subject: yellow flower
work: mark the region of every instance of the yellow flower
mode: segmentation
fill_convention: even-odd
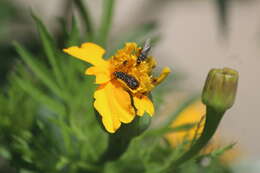
[[[153,77],[152,70],[156,64],[154,58],[147,55],[150,48],[147,42],[143,48],[138,47],[136,43],[126,43],[125,47],[117,51],[118,52],[107,60],[103,59],[103,55],[105,54],[105,50],[99,46],[93,43],[84,43],[79,47],[73,46],[63,51],[77,58],[94,65],[86,70],[85,74],[90,75],[96,75],[96,84],[100,84],[99,85],[94,94],[95,101],[94,106],[101,116],[103,124],[108,132],[113,133],[121,126],[121,123],[130,123],[134,119],[136,115],[142,116],[146,111],[151,117],[154,113],[154,107],[152,102],[149,98],[148,95],[154,87],[160,83],[170,72],[170,68],[164,68],[160,76],[158,77]]]
[[[171,143],[171,145],[175,147],[179,144],[186,140],[192,141],[195,137],[197,139],[200,135],[201,134],[204,127],[205,121],[204,115],[206,114],[206,106],[200,101],[196,100],[190,104],[178,115],[176,120],[172,123],[171,127],[177,127],[182,125],[189,124],[197,123],[197,125],[186,131],[182,131],[178,132],[170,133],[166,135],[167,140]],[[216,135],[210,142],[201,152],[203,154],[207,154],[219,148],[223,143],[222,138],[218,135],[220,134],[216,134]],[[232,162],[240,155],[238,150],[232,149],[226,151],[221,155],[220,160],[223,164],[228,164]]]

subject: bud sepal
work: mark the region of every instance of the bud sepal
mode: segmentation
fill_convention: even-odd
[[[237,89],[238,81],[238,72],[232,69],[228,68],[224,68],[222,69],[212,69],[208,74],[204,87],[202,95],[202,100],[204,104],[211,107],[216,110],[221,112],[225,111],[231,107],[234,103],[235,98]]]

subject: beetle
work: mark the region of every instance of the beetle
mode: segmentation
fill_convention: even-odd
[[[122,80],[123,81],[124,81],[127,86],[132,89],[137,89],[139,86],[140,85],[137,79],[133,76],[123,72],[121,72],[117,71],[119,72],[114,72],[115,77]]]

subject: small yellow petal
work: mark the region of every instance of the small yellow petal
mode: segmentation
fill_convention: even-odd
[[[163,69],[159,77],[157,78],[155,78],[154,83],[154,85],[158,85],[159,84],[168,76],[171,71],[170,68],[167,67],[163,68]]]
[[[103,124],[108,132],[113,133],[120,127],[122,121],[124,123],[129,123],[134,119],[135,115],[133,107],[131,106],[131,102],[130,95],[121,87],[114,84],[110,82],[107,82],[109,83],[100,86],[95,92],[94,96],[95,100],[94,105],[95,108],[99,113],[102,117],[102,120]]]
[[[154,113],[154,106],[151,100],[146,96],[144,96],[141,98],[135,96],[133,97],[134,101],[134,104],[137,110],[137,115],[141,116],[145,113],[143,112],[147,112],[150,115],[152,116]]]
[[[108,68],[104,66],[98,67],[100,66],[94,66],[89,68],[85,71],[86,76],[87,75],[95,75],[96,77],[96,82],[94,83],[99,84],[100,84],[108,82],[108,81],[112,79],[111,78],[110,72]]]
[[[82,44],[80,47],[75,46],[65,49],[62,50],[70,55],[87,62],[94,65],[98,66],[104,64],[102,63],[106,62],[103,58],[104,53],[105,55],[105,50],[101,47],[93,43],[88,43],[90,42]]]

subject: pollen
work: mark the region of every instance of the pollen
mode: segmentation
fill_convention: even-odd
[[[166,69],[164,69],[162,74],[158,77],[153,77],[152,70],[156,67],[156,63],[155,59],[151,56],[147,56],[146,58],[143,58],[144,55],[142,53],[142,48],[140,47],[135,43],[127,43],[124,48],[121,49],[117,51],[115,55],[110,58],[111,70],[111,74],[115,76],[110,77],[113,78],[118,82],[127,90],[141,97],[142,95],[147,94],[167,76],[170,71]],[[138,82],[138,87],[133,87],[129,81],[133,81]],[[122,79],[122,77],[118,78],[115,74],[120,74],[124,74],[125,78]],[[143,61],[140,62],[138,58],[138,57],[142,56]]]

